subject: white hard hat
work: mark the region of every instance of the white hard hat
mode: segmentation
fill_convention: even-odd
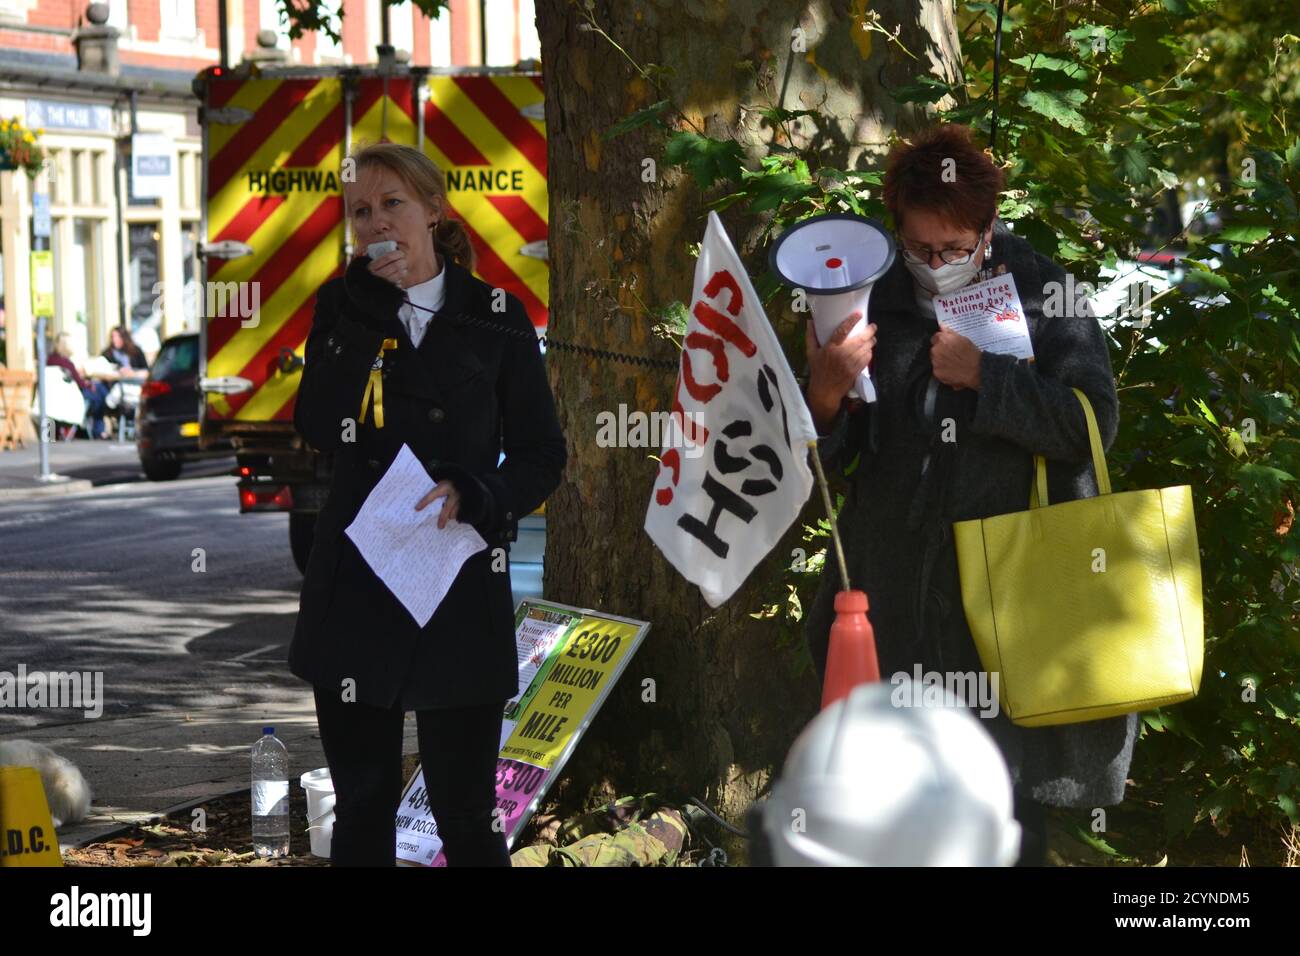
[[[813,719],[793,745],[763,813],[763,828],[777,866],[1010,866],[1018,859],[1022,831],[1013,816],[1012,784],[1004,759],[992,738],[971,712],[947,696],[951,706],[898,706],[922,699],[911,687],[876,683],[862,685]]]

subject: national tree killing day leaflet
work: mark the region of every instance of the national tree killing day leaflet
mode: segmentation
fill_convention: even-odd
[[[937,322],[969,339],[979,350],[1000,354],[1010,354],[1032,361],[1034,357],[1025,314],[1012,275],[1007,273],[963,288],[951,294],[933,298]]]

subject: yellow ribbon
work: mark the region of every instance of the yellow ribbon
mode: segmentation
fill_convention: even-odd
[[[382,385],[382,364],[385,351],[398,348],[397,338],[385,338],[370,372],[369,378],[362,399],[359,419],[360,423],[365,423],[368,403],[373,394],[374,420],[376,428],[384,428]]]

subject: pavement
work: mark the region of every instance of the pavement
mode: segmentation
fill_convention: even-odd
[[[78,764],[95,795],[89,819],[58,831],[63,848],[95,843],[131,825],[249,788],[249,750],[269,724],[289,750],[291,787],[303,772],[325,766],[310,688],[288,672],[284,660],[296,616],[301,579],[289,553],[286,514],[240,515],[234,493],[233,458],[193,463],[176,482],[148,482],[140,469],[133,444],[79,440],[49,445],[50,470],[68,476],[67,482],[40,483],[38,447],[0,453],[0,673],[63,671],[103,674],[102,714],[93,716],[69,709],[0,709],[0,738],[36,740]],[[519,541],[520,563],[511,568],[521,594],[540,593],[544,521],[534,515]],[[403,753],[418,752],[415,714],[406,715]],[[205,574],[192,574],[190,552],[197,543],[206,550]],[[111,548],[86,546],[93,541],[112,542]]]
[[[49,478],[41,478],[40,445],[34,441],[19,449],[0,451],[0,501],[49,495],[62,495],[83,492],[98,486],[147,480],[141,469],[134,441],[127,441],[75,439],[48,443]],[[234,466],[234,457],[219,459],[212,459],[187,465],[184,472],[188,476],[228,473]]]
[[[251,747],[270,724],[290,753],[292,787],[304,771],[325,766],[310,688],[287,672],[284,657],[296,614],[301,579],[289,553],[286,515],[238,515],[231,457],[188,464],[178,481],[150,483],[142,473],[133,443],[82,440],[49,444],[50,470],[66,479],[41,482],[38,445],[0,453],[0,672],[17,676],[20,662],[28,672],[97,672],[103,675],[102,715],[93,717],[74,710],[0,709],[0,738],[38,741],[77,764],[93,788],[91,816],[58,832],[62,848],[96,842],[139,822],[249,787]],[[195,541],[207,548],[207,574],[191,575],[189,551]],[[407,719],[404,753],[418,750],[414,714]],[[86,548],[87,540],[112,540],[112,548]]]

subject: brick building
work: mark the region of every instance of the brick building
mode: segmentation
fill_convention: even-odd
[[[19,171],[0,171],[0,357],[10,368],[31,369],[36,364],[29,256],[36,247],[54,250],[55,303],[51,334],[68,331],[77,350],[94,356],[107,344],[109,329],[125,321],[147,352],[162,338],[197,326],[185,289],[199,277],[201,139],[191,82],[197,72],[220,61],[219,3],[226,5],[229,64],[251,55],[295,65],[373,63],[381,35],[383,0],[345,0],[341,44],[314,34],[290,41],[274,0],[115,0],[87,5],[83,0],[0,0],[0,115],[43,130],[41,141],[53,161],[34,181]],[[539,55],[532,0],[450,0],[449,10],[433,22],[408,3],[389,8],[390,39],[400,59],[424,66],[509,66]],[[169,173],[152,190],[130,180],[134,152]],[[49,237],[40,236],[34,206],[48,195]]]

